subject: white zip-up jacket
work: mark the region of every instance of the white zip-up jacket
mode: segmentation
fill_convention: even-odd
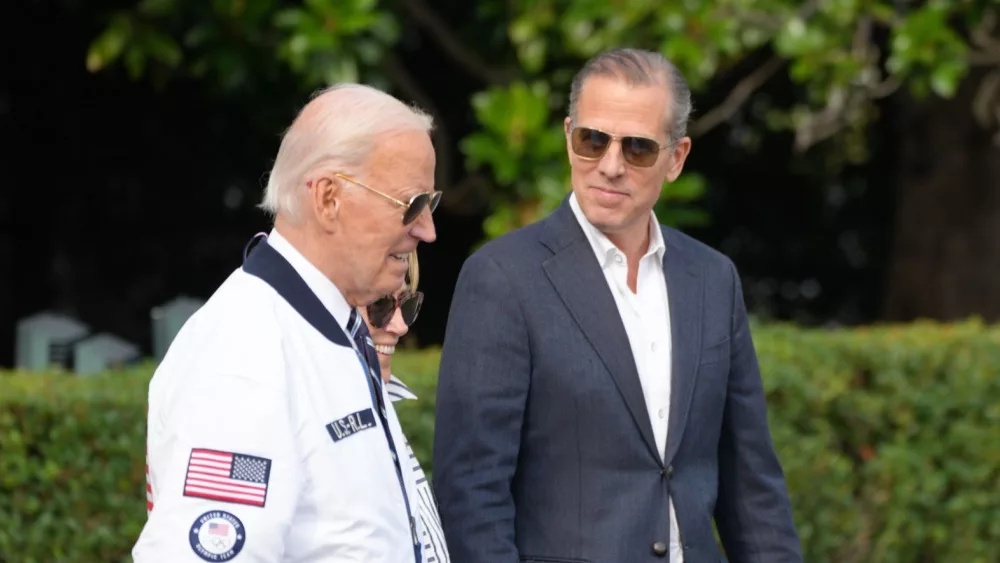
[[[400,479],[382,426],[366,368],[345,328],[351,309],[337,288],[274,230],[181,329],[150,382],[147,438],[149,517],[132,552],[136,563],[171,562],[365,562],[414,563],[414,539],[423,533],[410,508],[417,496],[413,470],[404,470]],[[402,458],[406,442],[390,400],[383,393],[391,437]],[[257,271],[270,271],[270,281],[247,271],[255,259]]]

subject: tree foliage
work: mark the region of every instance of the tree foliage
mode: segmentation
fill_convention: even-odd
[[[801,152],[820,144],[841,162],[858,162],[866,159],[866,129],[878,115],[878,101],[904,88],[918,100],[929,95],[951,97],[972,66],[990,68],[972,110],[985,128],[1000,125],[1000,41],[995,30],[1000,0],[794,0],[691,0],[683,2],[648,0],[484,0],[475,4],[473,22],[450,22],[424,0],[306,0],[294,3],[271,0],[140,0],[132,9],[109,15],[107,29],[93,41],[86,63],[93,72],[121,62],[132,77],[149,76],[158,81],[178,75],[198,77],[232,97],[289,70],[306,90],[334,82],[360,80],[389,89],[435,113],[434,100],[425,94],[420,81],[400,60],[402,26],[415,26],[460,69],[483,86],[469,101],[478,128],[460,140],[439,140],[439,151],[460,150],[470,173],[485,170],[492,178],[492,213],[484,226],[491,237],[535,219],[551,210],[565,193],[569,174],[562,128],[570,80],[583,61],[607,48],[627,45],[660,50],[680,67],[697,94],[722,80],[735,84],[717,107],[698,108],[689,133],[695,138],[727,122],[734,129],[733,143],[751,145],[764,133],[743,127],[747,114],[767,124],[767,129],[794,132],[794,150]],[[707,219],[696,203],[705,190],[704,179],[689,172],[665,187],[658,211],[664,221],[676,225],[699,224]],[[778,73],[785,73],[799,89],[794,103],[782,105],[755,94]],[[477,33],[462,33],[462,28],[474,27]]]

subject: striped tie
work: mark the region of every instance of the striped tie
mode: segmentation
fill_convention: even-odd
[[[364,357],[374,380],[377,380],[377,388],[381,389],[382,383],[380,368],[377,353],[374,347],[369,330],[366,324],[356,308],[353,308],[348,321],[348,326],[350,329],[351,336],[357,347]]]
[[[386,408],[383,396],[383,383],[377,355],[368,329],[366,324],[356,308],[351,311],[347,326],[353,340],[368,366],[368,372],[374,389],[374,393],[381,422],[401,486],[405,490],[403,483],[403,476],[398,453],[390,432]],[[422,561],[420,543],[416,530],[416,523],[411,511],[408,497],[404,493],[404,498],[410,518],[410,530],[413,543],[415,562]]]

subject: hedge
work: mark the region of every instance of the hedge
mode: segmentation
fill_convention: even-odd
[[[929,323],[832,331],[777,325],[757,328],[755,336],[767,390],[773,436],[785,469],[807,562],[983,563],[1000,561],[1000,328],[971,321],[947,325]],[[125,562],[145,519],[144,474],[144,428],[146,385],[153,366],[79,380],[62,374],[0,374],[0,562]],[[415,451],[430,472],[437,352],[398,352],[394,369],[421,398],[397,405]]]

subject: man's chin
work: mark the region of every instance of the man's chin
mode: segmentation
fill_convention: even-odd
[[[604,233],[612,232],[616,232],[622,229],[624,221],[617,213],[610,212],[606,210],[598,208],[597,210],[592,210],[590,214],[584,213],[588,220],[595,228]]]

